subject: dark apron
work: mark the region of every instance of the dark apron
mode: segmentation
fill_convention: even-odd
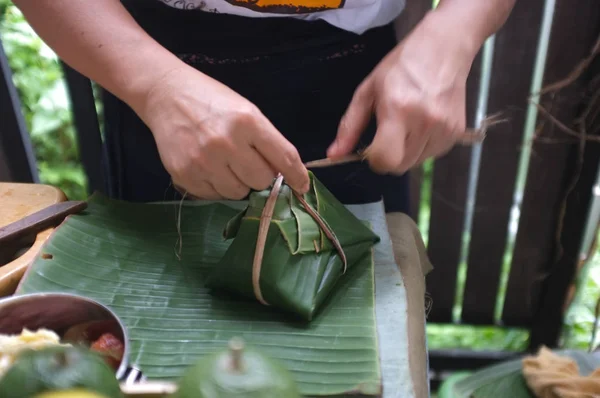
[[[206,12],[177,10],[154,0],[122,0],[124,4],[142,27],[155,39],[185,62],[228,86],[255,104],[284,136],[297,148],[304,162],[325,157],[327,148],[335,138],[339,122],[349,103],[356,88],[396,43],[394,29],[391,25],[371,30],[361,36],[338,29],[322,21],[309,22],[286,18],[249,18]],[[150,201],[173,200],[179,197],[170,184],[170,177],[162,164],[151,132],[127,105],[106,92],[105,99],[105,144],[111,196],[129,201]],[[364,162],[314,170],[316,175],[341,202],[348,204],[375,202],[384,198],[387,211],[408,211],[408,176],[386,176],[373,173]],[[373,122],[365,132],[359,146],[363,148],[371,142],[375,129]]]

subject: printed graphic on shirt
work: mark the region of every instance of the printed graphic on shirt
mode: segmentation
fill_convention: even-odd
[[[193,0],[162,0],[162,2],[176,8],[189,10],[198,9],[204,8],[207,5],[203,2],[204,1],[200,2]]]
[[[158,0],[168,5],[179,9],[228,14],[254,18],[287,17],[310,21],[323,20],[341,29],[360,34],[374,27],[382,26],[391,22],[399,15],[405,6],[406,0]]]
[[[256,12],[280,14],[300,14],[311,13],[320,11],[340,9],[344,7],[345,0],[224,0],[228,3],[234,6],[242,7]],[[163,2],[176,8],[192,10],[193,9],[199,9],[205,11],[219,12],[216,9],[212,10],[208,8],[205,1],[189,0],[162,0]]]
[[[225,0],[233,5],[247,8],[254,11],[261,12],[265,12],[281,14],[292,14],[309,13],[326,10],[339,9],[343,7],[345,0]]]

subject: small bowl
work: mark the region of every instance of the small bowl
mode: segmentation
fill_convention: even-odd
[[[127,331],[121,321],[114,312],[105,306],[95,301],[85,297],[72,294],[60,293],[36,293],[17,296],[13,296],[0,300],[0,334],[19,335],[25,328],[33,332],[41,328],[45,328],[54,332],[62,338],[69,329],[74,326],[97,321],[107,322],[109,330],[101,330],[99,334],[110,332],[122,342],[124,346],[123,358],[116,371],[116,376],[119,381],[126,380],[131,382],[131,375],[135,380],[140,374],[139,370],[128,367],[129,345]],[[90,344],[100,336],[90,336]]]

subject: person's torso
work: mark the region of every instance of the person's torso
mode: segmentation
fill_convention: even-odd
[[[386,25],[396,18],[404,8],[406,0],[158,0],[170,6],[181,9],[219,13],[259,18],[264,17],[291,17],[308,20],[324,20],[333,25],[344,30],[360,34],[371,28]]]

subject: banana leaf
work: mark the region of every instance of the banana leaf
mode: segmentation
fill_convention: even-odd
[[[449,379],[441,385],[438,394],[438,398],[536,398],[529,389],[522,373],[522,364],[521,359],[516,359],[499,364],[484,368],[465,377],[465,375],[457,375],[456,378]],[[577,362],[581,374],[586,375],[592,372],[596,367],[600,366],[600,356],[595,353],[588,353],[577,351],[563,351],[558,353],[569,356]]]
[[[312,320],[316,312],[333,289],[340,277],[362,259],[379,239],[366,224],[357,218],[324,187],[310,172],[310,191],[302,196],[297,195],[284,183],[280,186],[275,182],[273,189],[251,193],[247,207],[228,222],[224,232],[225,239],[233,239],[224,256],[209,277],[208,286],[217,289],[225,290],[245,296],[299,315],[307,320]],[[272,214],[268,214],[268,227],[264,244],[264,251],[260,265],[255,263],[258,236],[272,190]],[[253,283],[256,275],[258,286]]]
[[[69,217],[54,233],[45,245],[40,256],[32,263],[18,290],[18,294],[37,292],[66,292],[80,294],[99,301],[113,309],[124,322],[129,332],[130,363],[137,365],[150,380],[177,380],[187,368],[203,356],[221,349],[231,337],[239,336],[285,365],[293,374],[304,396],[381,396],[382,382],[374,301],[374,263],[372,253],[367,253],[350,268],[324,303],[317,317],[310,323],[254,301],[229,295],[212,295],[205,285],[207,276],[221,259],[232,241],[223,240],[222,227],[242,209],[234,203],[186,203],[179,211],[178,204],[136,204],[110,200],[99,195],[90,198],[88,209],[79,215]],[[181,211],[181,254],[178,246],[177,213]]]

